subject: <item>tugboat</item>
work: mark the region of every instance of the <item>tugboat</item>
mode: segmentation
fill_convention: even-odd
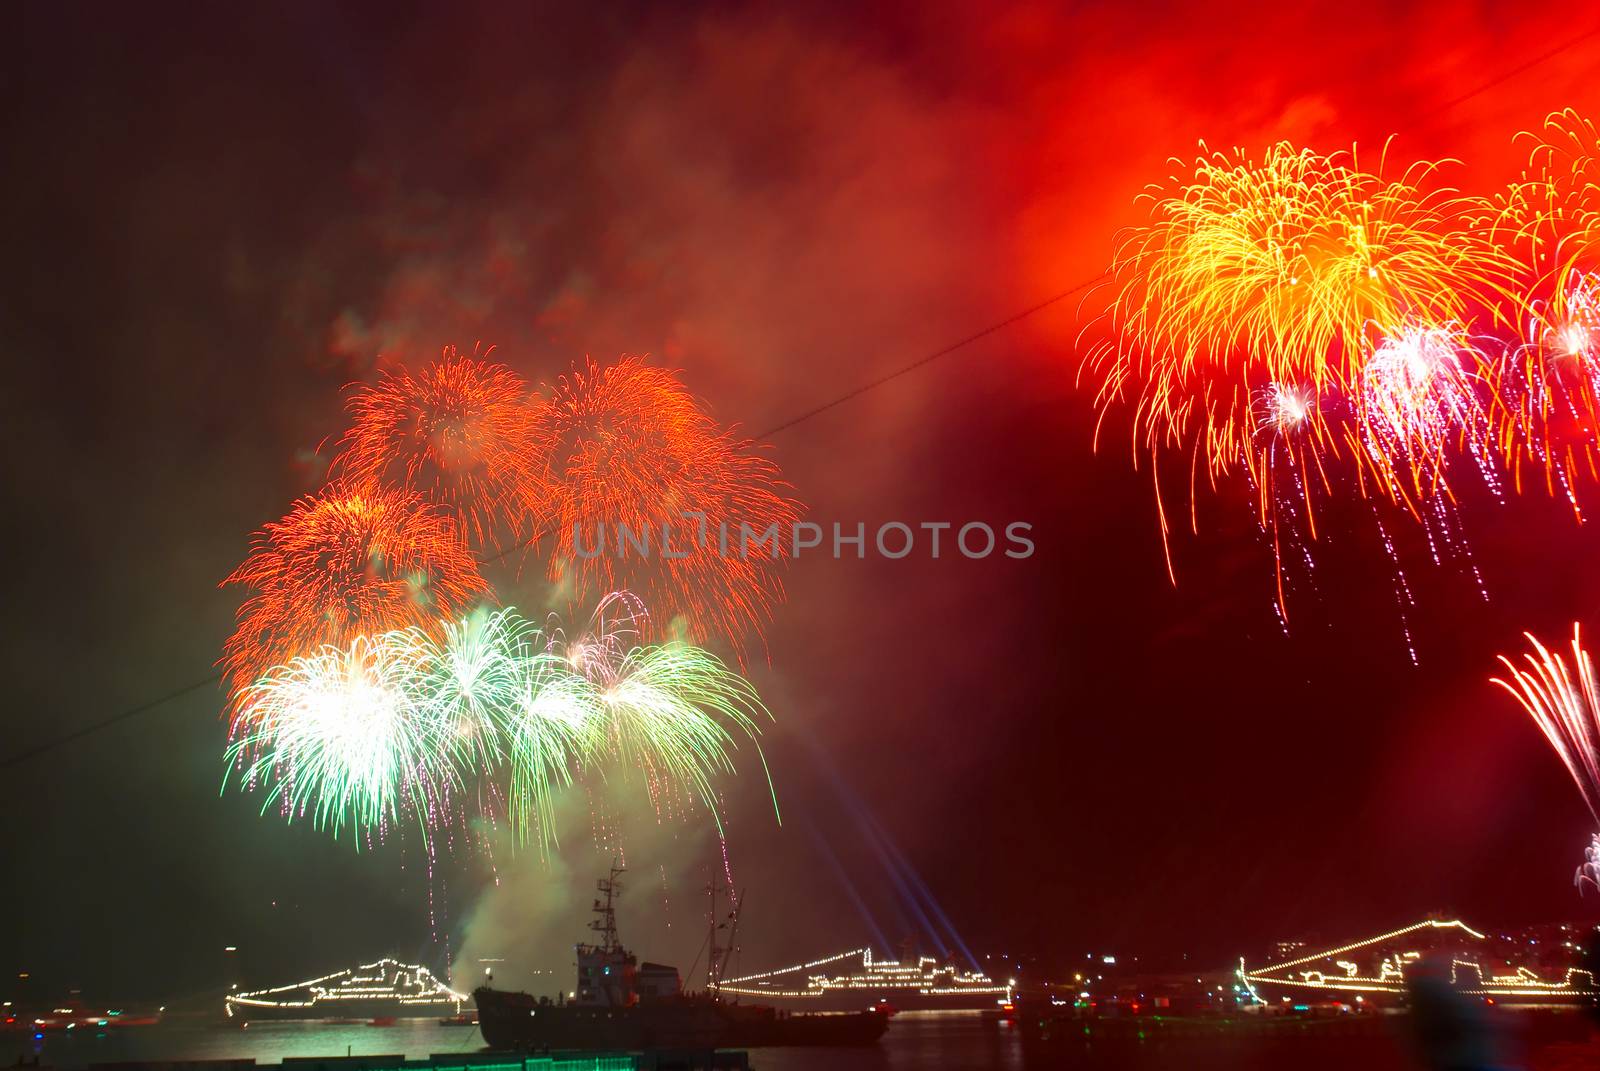
[[[642,964],[620,943],[614,909],[623,868],[613,865],[607,878],[598,879],[591,928],[598,936],[596,943],[577,945],[577,982],[572,997],[564,1001],[483,987],[473,991],[482,1037],[491,1048],[520,1051],[572,1049],[630,1050],[691,1048],[795,1046],[862,1046],[876,1044],[887,1028],[889,1015],[878,1011],[790,1014],[771,1007],[725,1002],[718,991],[727,951],[716,946],[716,910],[712,914],[711,969],[707,991],[685,994],[675,967],[647,962]]]

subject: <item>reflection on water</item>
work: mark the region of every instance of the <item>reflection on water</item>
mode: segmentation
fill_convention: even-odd
[[[484,1048],[477,1027],[444,1027],[434,1019],[398,1020],[391,1026],[282,1021],[254,1022],[245,1027],[220,1018],[212,1019],[168,1018],[157,1026],[104,1031],[97,1034],[83,1031],[48,1034],[43,1040],[14,1035],[6,1036],[0,1057],[8,1065],[20,1054],[38,1054],[42,1064],[59,1068],[83,1068],[90,1063],[138,1060],[211,1060],[253,1058],[260,1063],[276,1063],[286,1057],[365,1055],[396,1055],[415,1060],[435,1053],[470,1052]]]
[[[975,1012],[907,1012],[896,1016],[879,1047],[851,1050],[751,1049],[751,1066],[759,1071],[795,1071],[817,1068],[857,1071],[1074,1068],[1089,1071],[1153,1071],[1170,1068],[1197,1071],[1399,1071],[1420,1066],[1400,1038],[1328,1038],[1315,1041],[1264,1038],[1153,1043],[1125,1042],[1065,1045],[1039,1049],[1025,1048],[1011,1027],[985,1027]],[[208,1060],[252,1058],[268,1065],[286,1057],[393,1055],[410,1059],[480,1050],[484,1045],[476,1027],[446,1027],[433,1020],[401,1020],[389,1027],[316,1023],[262,1022],[244,1028],[214,1020],[170,1019],[159,1026],[93,1033],[53,1034],[38,1042],[27,1034],[0,1035],[0,1064],[11,1065],[20,1056],[39,1056],[42,1065],[64,1068],[131,1060]],[[1600,1067],[1595,1049],[1588,1049],[1573,1062],[1534,1054],[1532,1068]]]
[[[827,1054],[797,1049],[751,1050],[751,1065],[759,1071],[795,1071],[832,1067],[843,1071],[911,1071],[923,1068],[951,1071],[971,1069],[1082,1069],[1086,1071],[1154,1071],[1171,1068],[1186,1071],[1361,1071],[1410,1071],[1415,1067],[1404,1048],[1386,1038],[1358,1040],[1340,1039],[1313,1046],[1256,1039],[1241,1042],[1191,1041],[1162,1044],[1132,1042],[1068,1043],[1035,1048],[1024,1046],[1014,1029],[1005,1025],[985,1028],[976,1012],[907,1012],[896,1016],[880,1047],[867,1050],[831,1050]]]

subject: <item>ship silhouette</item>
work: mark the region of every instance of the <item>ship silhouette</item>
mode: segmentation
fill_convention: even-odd
[[[766,1005],[744,1004],[723,995],[722,976],[738,920],[737,901],[730,917],[730,945],[721,945],[714,884],[707,989],[685,993],[676,967],[640,961],[619,942],[614,909],[623,869],[614,865],[606,878],[599,879],[590,928],[598,936],[594,943],[577,945],[577,978],[568,1000],[555,1000],[483,986],[473,991],[482,1037],[491,1048],[524,1051],[571,1049],[627,1050],[824,1045],[829,1046],[874,1045],[887,1029],[889,1014],[881,1009],[842,1013],[790,1014]]]

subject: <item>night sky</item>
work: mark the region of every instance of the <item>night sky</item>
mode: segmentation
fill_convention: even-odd
[[[1144,188],[1198,148],[1295,142],[1414,159],[1458,156],[1449,183],[1490,192],[1519,171],[1512,136],[1568,104],[1595,112],[1600,36],[1516,70],[1581,33],[1572,5],[1204,5],[838,6],[445,7],[284,4],[261,8],[24,4],[15,52],[23,107],[8,138],[6,300],[0,306],[8,492],[4,757],[209,677],[241,595],[219,587],[261,525],[318,485],[343,424],[343,388],[380,367],[482,342],[534,384],[584,358],[651,353],[726,420],[755,435],[1097,274]],[[1077,385],[1079,306],[1074,298],[774,436],[772,453],[814,522],[1029,521],[1038,550],[1029,560],[801,558],[751,673],[778,719],[764,741],[784,817],[779,826],[751,756],[727,788],[732,874],[749,895],[741,963],[752,970],[920,933],[897,874],[917,873],[971,950],[1065,956],[1103,950],[1223,964],[1291,933],[1355,938],[1445,910],[1485,927],[1592,915],[1570,880],[1591,825],[1577,793],[1533,726],[1486,679],[1526,628],[1554,642],[1600,607],[1593,535],[1542,493],[1462,505],[1487,600],[1457,567],[1434,568],[1413,533],[1401,539],[1419,667],[1409,661],[1388,557],[1335,510],[1314,590],[1298,592],[1287,637],[1273,612],[1271,563],[1241,486],[1201,496],[1198,534],[1174,533],[1175,586],[1168,581],[1148,472],[1132,468],[1124,414],[1113,414],[1095,452],[1090,390]],[[258,813],[260,798],[222,791],[222,694],[213,684],[5,770],[8,877],[0,896],[0,969],[117,998],[193,996],[221,985],[223,945],[239,946],[246,981],[277,985],[393,952],[436,965],[489,952],[566,972],[560,948],[583,935],[588,881],[605,867],[584,799],[571,799],[559,858],[445,851],[430,878],[419,846],[396,839],[372,850]],[[645,957],[688,965],[704,932],[697,889],[722,865],[705,815],[662,821],[631,815],[625,939]],[[536,605],[538,568],[493,575],[502,602]]]

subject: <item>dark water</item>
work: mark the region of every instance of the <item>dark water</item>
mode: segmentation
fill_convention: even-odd
[[[1195,1041],[1161,1044],[1127,1042],[1028,1049],[1010,1028],[985,1029],[976,1013],[934,1012],[897,1015],[880,1045],[865,1050],[751,1049],[751,1066],[759,1071],[795,1071],[818,1068],[858,1071],[1079,1068],[1089,1071],[1144,1071],[1167,1067],[1198,1071],[1336,1071],[1398,1071],[1422,1067],[1401,1038],[1294,1040]],[[43,1065],[72,1069],[105,1062],[252,1058],[268,1065],[290,1056],[396,1055],[418,1060],[436,1054],[478,1051],[484,1046],[476,1028],[445,1027],[432,1020],[402,1020],[389,1027],[286,1022],[256,1023],[244,1029],[211,1021],[170,1019],[158,1026],[97,1033],[73,1031],[36,1040],[29,1034],[0,1034],[0,1066],[37,1055]],[[1536,1069],[1600,1068],[1600,1046],[1573,1053],[1559,1046],[1547,1052],[1532,1052],[1515,1064]]]

